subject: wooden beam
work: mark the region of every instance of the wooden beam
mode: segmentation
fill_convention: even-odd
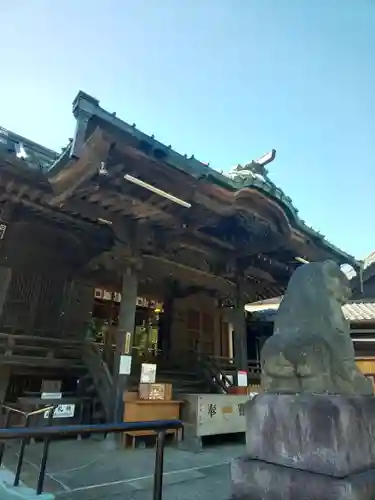
[[[193,233],[194,237],[195,237],[202,241],[216,245],[222,248],[230,251],[234,253],[236,252],[236,247],[232,244],[228,242],[224,241],[212,236],[208,235],[205,234],[199,231],[194,231]]]
[[[131,215],[133,218],[141,220],[144,219],[152,218],[157,221],[172,220],[176,222],[179,220],[171,213],[166,212],[162,207],[142,201],[123,192],[118,193],[98,187],[97,191],[91,195],[88,196],[88,201],[95,202],[106,208],[111,212],[118,212]]]
[[[64,212],[78,213],[82,216],[94,220],[103,219],[113,222],[120,217],[129,216],[142,221],[142,217],[137,216],[137,210],[145,211],[147,204],[137,201],[130,197],[122,196],[115,202],[112,195],[111,201],[109,204],[103,200],[99,200],[95,203],[90,196],[88,201],[84,200],[81,198],[74,198],[61,204],[60,207]],[[156,209],[155,207],[153,216],[154,222],[164,222],[168,221],[175,222],[176,220],[174,216],[165,212],[161,209]]]
[[[25,199],[20,199],[11,195],[10,194],[9,199],[15,203],[21,206],[25,206],[35,212],[46,215],[47,217],[52,219],[54,222],[63,223],[67,223],[71,225],[71,227],[77,227],[90,232],[94,231],[98,231],[100,228],[99,224],[95,223],[95,221],[83,220],[71,214],[58,210],[51,206],[41,204]]]
[[[197,179],[163,161],[151,156],[137,148],[119,141],[116,144],[116,149],[129,160],[130,159],[134,160],[128,163],[130,167],[123,170],[128,173],[132,172],[142,176],[145,182],[149,182],[150,177],[154,179],[158,179],[160,189],[168,190],[173,185],[173,193],[175,196],[185,198],[188,192],[188,198],[191,198],[197,187]]]
[[[64,168],[54,176],[50,177],[50,182],[56,195],[50,202],[52,206],[60,206],[66,200],[71,197],[77,189],[83,185],[90,179],[99,172],[100,164],[106,161],[111,144],[100,129],[96,129],[95,131],[86,142],[82,151],[82,156],[77,160],[73,160]]]
[[[172,223],[181,225],[177,230],[178,237],[176,238],[176,229],[166,228],[154,228],[151,224],[147,226],[146,230],[148,237],[154,232],[157,231],[162,239],[168,240],[168,246],[174,245],[177,248],[184,247],[192,249],[208,255],[214,254],[220,258],[229,258],[228,251],[234,253],[236,249],[230,244],[203,234],[198,231],[191,232],[189,226],[184,229],[181,221],[173,216],[168,214]],[[82,199],[73,199],[66,202],[61,209],[69,213],[79,213],[83,217],[89,218],[94,221],[100,219],[109,221],[115,231],[115,226],[125,228],[129,221],[124,213],[115,212],[109,207],[102,206],[100,195],[93,198],[99,202],[94,204]],[[159,244],[153,234],[154,245]]]
[[[78,368],[76,369],[83,368],[83,363],[79,363],[76,359],[61,359],[32,356],[16,355],[0,355],[0,363],[10,365],[33,366],[43,368],[41,367],[60,368],[69,368],[73,369]]]
[[[163,265],[170,269],[170,274],[173,275],[173,269],[181,274],[186,276],[186,280],[183,281],[195,284],[196,282],[205,283],[207,288],[214,288],[220,291],[224,291],[229,294],[235,293],[235,283],[231,282],[231,281],[221,277],[213,275],[205,271],[187,266],[187,265],[172,261],[163,256],[147,255],[143,254],[144,265],[150,264],[153,265],[155,270],[162,271]],[[167,278],[167,273],[163,273]]]
[[[200,205],[205,207],[213,214],[220,217],[233,215],[236,211],[232,204],[229,200],[226,202],[221,199],[217,197],[211,196],[204,191],[209,183],[202,181],[197,184],[197,188],[193,196],[193,201]],[[216,193],[214,189],[212,189],[212,193]]]

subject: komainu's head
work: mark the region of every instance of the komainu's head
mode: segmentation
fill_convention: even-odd
[[[323,262],[316,262],[302,265],[294,272],[290,280],[285,294],[280,306],[275,323],[275,333],[285,328],[287,322],[291,326],[297,321],[302,323],[313,322],[320,322],[323,324],[330,321],[330,317],[334,308],[341,312],[341,306],[347,302],[351,295],[351,290],[349,281],[338,265],[332,261],[327,261]]]

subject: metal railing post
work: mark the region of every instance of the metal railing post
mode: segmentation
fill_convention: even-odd
[[[43,492],[44,481],[45,477],[47,460],[48,460],[48,455],[50,439],[47,435],[44,440],[42,457],[41,461],[39,474],[37,483],[36,494],[39,495]],[[48,416],[48,426],[51,426],[54,415],[54,409],[51,409]]]
[[[162,500],[163,479],[164,457],[164,450],[165,444],[166,432],[167,431],[163,430],[158,433],[157,440],[157,444],[155,460],[154,479],[153,496],[153,500]]]
[[[13,486],[18,486],[20,482],[20,477],[24,460],[25,448],[31,438],[42,438],[44,443],[36,491],[37,496],[42,494],[46,472],[46,467],[48,459],[49,445],[54,436],[69,436],[86,435],[108,433],[118,433],[140,431],[153,431],[157,433],[157,438],[155,462],[153,493],[153,500],[162,500],[163,485],[164,452],[167,429],[183,429],[183,423],[179,420],[167,420],[143,422],[124,422],[107,424],[89,425],[78,425],[56,426],[51,425],[54,411],[57,406],[51,406],[42,408],[33,412],[26,414],[17,409],[8,407],[12,411],[21,414],[26,417],[24,427],[22,428],[0,428],[0,440],[17,439],[21,439],[21,443]],[[31,417],[45,412],[50,410],[47,427],[40,427],[30,428],[30,421]]]
[[[24,458],[25,448],[29,440],[30,439],[26,437],[22,439],[20,447],[18,460],[16,470],[13,486],[18,486],[20,481],[20,477]],[[29,426],[30,419],[30,415],[26,415],[24,427],[25,428]]]
[[[6,444],[5,440],[4,442],[0,443],[0,467],[2,464],[2,462],[5,450]],[[4,428],[8,428],[9,427],[10,415],[10,410],[8,409],[6,409],[6,415],[4,424]]]

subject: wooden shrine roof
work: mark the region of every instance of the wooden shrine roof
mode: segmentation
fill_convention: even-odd
[[[0,150],[0,221],[16,225],[22,222],[31,224],[39,222],[50,228],[55,228],[74,236],[82,245],[86,246],[88,258],[94,257],[97,253],[101,253],[113,245],[113,238],[112,233],[106,225],[103,232],[103,225],[81,216],[64,213],[58,208],[51,205],[50,201],[55,196],[52,187],[42,168],[32,168],[26,160],[17,158],[13,152]]]
[[[254,173],[250,167],[246,175],[225,176],[192,157],[183,156],[110,113],[99,106],[99,101],[80,91],[72,106],[77,123],[75,136],[47,172],[31,172],[14,159],[0,158],[6,168],[0,172],[0,196],[18,201],[33,210],[40,211],[57,222],[81,227],[83,231],[94,228],[100,232],[116,228],[115,245],[92,263],[97,271],[103,267],[114,275],[125,259],[130,259],[136,248],[142,250],[144,280],[151,276],[156,280],[164,276],[172,276],[194,287],[206,287],[230,295],[235,286],[235,264],[239,263],[245,271],[246,285],[256,293],[247,295],[252,300],[265,298],[283,293],[292,272],[299,264],[296,257],[311,261],[331,258],[340,263],[358,264],[352,257],[327,242],[324,237],[303,223],[291,201],[265,174]],[[185,202],[184,207],[125,179],[125,175],[138,179]]]
[[[31,140],[17,134],[0,126],[0,154],[5,155],[22,157],[22,163],[31,170],[42,171],[47,171],[56,161],[59,155],[54,151],[39,144],[38,144]]]
[[[239,215],[238,220],[242,219],[241,227],[246,226],[253,232],[256,225],[262,221],[282,235],[285,240],[292,239],[291,245],[297,256],[311,260],[334,259],[341,263],[355,263],[355,259],[328,242],[322,235],[306,225],[299,217],[297,209],[293,205],[291,199],[266,176],[250,173],[247,177],[239,176],[232,178],[220,173],[193,157],[184,156],[137,129],[135,125],[128,124],[99,106],[99,101],[80,91],[73,104],[73,111],[77,121],[77,129],[84,127],[84,133],[79,140],[77,134],[70,145],[50,171],[50,181],[63,200],[77,190],[98,172],[99,162],[103,161],[111,177],[122,191],[123,205],[133,205],[133,214],[138,218],[152,216],[156,219],[172,218],[185,212],[173,204],[154,196],[150,199],[149,193],[141,188],[130,199],[126,197],[123,177],[124,173],[148,179],[150,183],[183,199],[195,206],[199,205],[207,210],[198,211],[190,210],[186,218],[195,218],[195,224],[204,225],[207,217],[218,215],[223,224],[222,231],[226,232],[225,220],[234,214]],[[96,199],[104,195],[105,185],[98,192],[89,194]],[[259,218],[255,225],[250,222],[253,217]],[[214,225],[218,228],[218,219]],[[267,228],[263,225],[262,232]],[[231,227],[234,220],[230,220]]]

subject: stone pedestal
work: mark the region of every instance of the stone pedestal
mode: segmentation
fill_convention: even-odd
[[[245,409],[247,429],[247,455],[233,461],[231,467],[232,491],[233,499],[242,500],[375,500],[375,398],[371,396],[339,396],[311,394],[288,395],[266,394],[257,396],[246,404]]]
[[[350,475],[344,478],[338,478],[333,476],[302,471],[288,467],[270,464],[248,458],[240,458],[233,460],[231,466],[232,492],[232,500],[375,500],[375,470]]]

